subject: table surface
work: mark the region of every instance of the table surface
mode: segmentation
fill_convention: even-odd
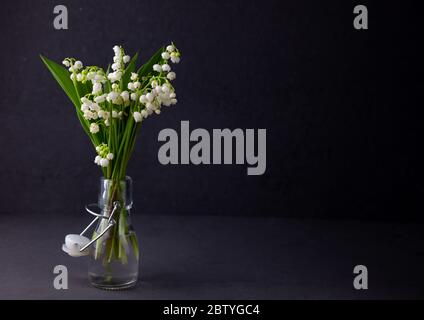
[[[349,299],[424,298],[424,252],[423,225],[350,221],[301,220],[266,217],[250,217],[136,215],[132,217],[141,243],[140,279],[137,286],[131,290],[112,292],[92,288],[87,281],[87,257],[73,258],[60,251],[66,233],[79,233],[89,221],[89,216],[77,212],[74,216],[33,214],[21,215],[2,215],[0,219],[0,262],[0,298],[5,299]],[[368,269],[368,290],[354,290],[353,285],[353,269],[355,265],[365,265]],[[56,290],[53,286],[53,268],[57,265],[65,265],[68,269],[68,290]]]

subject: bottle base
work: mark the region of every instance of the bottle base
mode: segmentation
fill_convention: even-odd
[[[125,280],[127,281],[119,281],[123,279],[110,279],[102,277],[90,276],[89,279],[91,285],[96,288],[106,290],[112,291],[125,290],[130,289],[135,287],[137,283],[137,278],[127,279]]]

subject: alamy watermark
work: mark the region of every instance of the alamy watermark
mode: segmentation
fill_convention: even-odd
[[[158,137],[158,141],[165,142],[160,148],[158,152],[158,159],[160,163],[164,165],[173,164],[192,164],[196,165],[203,164],[209,165],[210,164],[218,165],[223,164],[248,164],[247,175],[261,175],[265,173],[266,169],[266,129],[247,129],[243,130],[239,128],[233,130],[227,129],[213,129],[211,134],[206,129],[200,128],[194,129],[190,134],[189,121],[181,121],[180,135],[173,129],[168,128],[160,131]],[[195,144],[190,147],[190,142],[195,142]],[[255,139],[257,147],[255,149]]]
[[[364,265],[356,265],[353,270],[353,272],[356,276],[354,277],[353,286],[356,290],[367,290],[368,288],[368,270],[366,266]]]
[[[353,25],[355,29],[359,30],[364,29],[368,29],[368,10],[366,6],[364,5],[358,5],[354,7],[353,12],[356,15],[353,21]]]
[[[67,29],[68,29],[68,11],[66,6],[64,5],[56,5],[53,10],[53,14],[57,14],[55,17],[53,21],[53,25],[56,30]]]
[[[68,270],[66,266],[62,265],[56,265],[53,270],[53,274],[57,274],[58,275],[54,277],[53,283],[53,287],[57,290],[69,289],[68,288]]]

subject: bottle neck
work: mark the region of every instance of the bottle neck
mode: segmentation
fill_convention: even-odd
[[[108,179],[100,178],[100,186],[98,202],[99,207],[103,210],[110,212],[113,208],[115,202],[119,202],[120,207],[128,209],[132,206],[132,184],[131,180],[128,176],[127,179],[120,181]]]

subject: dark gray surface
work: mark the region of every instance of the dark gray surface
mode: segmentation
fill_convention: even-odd
[[[242,218],[236,217],[139,215],[134,217],[136,229],[142,242],[141,279],[137,287],[131,291],[109,292],[91,288],[86,279],[86,258],[70,258],[60,250],[65,234],[79,232],[90,219],[84,214],[66,215],[44,215],[28,214],[17,216],[2,216],[0,227],[1,240],[0,245],[0,298],[15,299],[277,299],[296,299],[335,298],[339,299],[400,298],[424,298],[424,251],[421,225],[360,222],[339,222],[312,220],[301,221],[278,218]],[[352,289],[353,265],[366,264],[369,272],[369,290],[359,292]],[[53,267],[59,264],[67,265],[69,272],[69,289],[58,291],[53,288]]]

